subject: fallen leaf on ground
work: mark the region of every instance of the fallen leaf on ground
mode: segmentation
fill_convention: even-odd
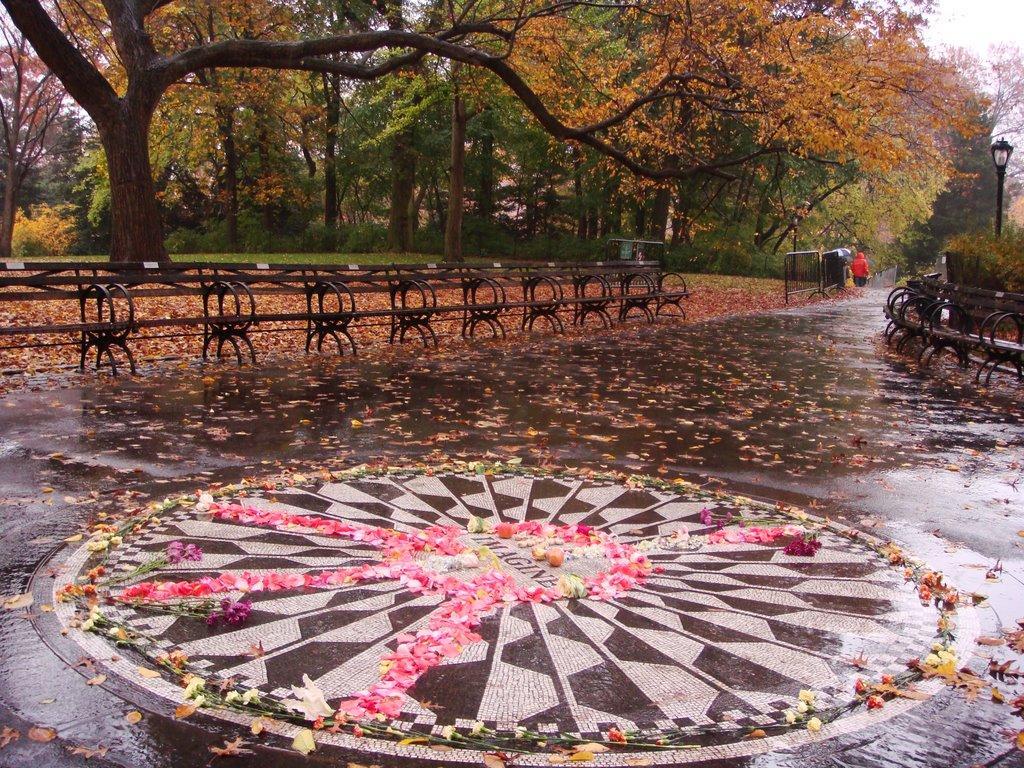
[[[161,675],[159,671],[144,667],[137,667],[138,674],[142,677],[150,679],[160,677]]]
[[[125,720],[130,724],[136,724],[142,720],[143,716],[141,712],[132,710],[125,716]]]
[[[252,750],[246,749],[247,744],[239,737],[229,741],[225,740],[223,747],[210,746],[208,749],[214,756],[210,761],[225,757],[232,757],[241,756],[245,754],[252,754]]]
[[[54,729],[36,726],[29,729],[27,733],[28,738],[33,741],[43,743],[51,741],[56,738],[57,733]]]
[[[265,655],[265,651],[261,641],[256,642],[258,643],[252,645],[249,650],[245,654],[246,656],[254,658],[259,658]]]
[[[585,743],[574,746],[574,752],[587,752],[593,754],[595,754],[609,751],[609,746],[599,743]]]
[[[2,605],[5,610],[16,610],[29,607],[33,604],[34,600],[30,593],[26,593],[4,599]]]
[[[6,747],[10,743],[19,739],[21,734],[20,732],[5,725],[0,732],[0,748]]]
[[[291,747],[303,755],[307,755],[316,750],[316,746],[312,731],[309,729],[303,729],[294,738]]]
[[[174,712],[174,717],[178,719],[184,719],[194,714],[197,709],[195,706],[187,703],[184,703],[177,706]]]
[[[1004,645],[1006,641],[1002,638],[997,637],[979,636],[977,639],[977,644],[987,646],[1000,646]]]
[[[99,674],[87,680],[87,685],[94,686],[102,685],[101,684],[106,681],[107,677],[103,674]]]
[[[71,748],[70,749],[71,754],[81,756],[86,760],[87,760],[93,757],[104,757],[108,751],[108,747],[101,745],[97,745],[95,748],[79,745]]]
[[[865,669],[869,662],[868,658],[864,654],[863,650],[856,656],[848,659],[847,663],[859,669]]]

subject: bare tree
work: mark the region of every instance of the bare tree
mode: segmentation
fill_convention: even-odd
[[[60,82],[37,57],[22,34],[4,18],[0,20],[0,150],[3,167],[3,197],[0,212],[0,257],[10,257],[15,214],[19,193],[26,178],[42,161],[53,146],[57,123],[65,105],[66,93]]]

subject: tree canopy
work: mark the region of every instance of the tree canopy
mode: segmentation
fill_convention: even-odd
[[[2,0],[11,18],[97,128],[100,155],[89,166],[97,222],[109,209],[110,251],[113,260],[157,260],[166,254],[162,219],[172,231],[209,231],[215,218],[229,248],[241,248],[254,227],[266,235],[303,229],[324,247],[336,248],[338,224],[369,226],[387,219],[391,248],[409,250],[423,222],[432,223],[452,253],[464,228],[486,235],[500,225],[529,235],[569,227],[584,241],[629,228],[640,234],[694,244],[710,229],[735,231],[739,242],[772,251],[834,200],[837,221],[853,206],[861,223],[872,217],[862,210],[916,187],[921,198],[902,200],[913,217],[951,167],[949,137],[973,130],[965,104],[971,91],[951,64],[933,58],[920,39],[921,18],[914,4],[872,0],[650,0],[642,2],[591,0],[373,0]],[[296,212],[322,208],[323,230],[295,221]]]

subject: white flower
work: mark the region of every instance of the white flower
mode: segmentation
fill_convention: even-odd
[[[471,727],[470,733],[473,735],[478,735],[482,732],[485,726],[483,722],[478,720],[473,723]]]
[[[475,552],[471,550],[467,550],[457,557],[462,568],[474,568],[478,567],[480,563],[479,558]]]
[[[799,701],[796,706],[796,711],[801,714],[805,714],[809,708],[806,702],[802,701]]]
[[[822,721],[817,717],[812,717],[807,723],[807,727],[808,731],[816,733],[820,731],[822,727]]]
[[[120,632],[119,627],[111,627],[107,633],[109,637],[113,638],[117,638]]]
[[[193,676],[189,681],[184,691],[184,698],[187,699],[192,698],[205,689],[205,681],[201,678],[197,676]]]
[[[214,502],[213,496],[207,492],[200,493],[199,499],[195,506],[196,511],[201,512],[208,512]]]
[[[304,687],[292,686],[292,691],[296,699],[286,699],[281,702],[286,708],[292,711],[301,712],[307,720],[314,721],[319,717],[326,717],[331,715],[335,712],[326,702],[324,693],[312,681],[307,674],[303,674]]]
[[[579,599],[587,597],[588,592],[587,588],[581,577],[575,574],[564,574],[559,579],[556,586],[559,593],[566,598],[575,598]]]
[[[924,660],[924,664],[928,666],[935,667],[939,666],[941,662],[940,658],[934,654],[929,654]]]
[[[253,688],[246,691],[242,696],[241,700],[243,705],[248,706],[254,703],[258,704],[260,701],[260,693],[258,689]]]
[[[112,536],[109,540],[110,546],[114,547],[119,546],[123,543],[123,538],[120,536]]]
[[[103,537],[98,539],[94,539],[88,542],[86,546],[87,550],[91,552],[100,552],[106,550],[109,545],[109,541]]]
[[[224,701],[229,704],[241,699],[241,694],[234,690],[230,690],[225,696]]]
[[[451,740],[455,734],[454,726],[450,725],[445,725],[442,729],[441,733],[442,737],[446,739]]]
[[[206,700],[204,695],[197,695],[193,700],[194,706],[198,708],[202,707],[205,704]]]
[[[807,703],[808,704],[812,704],[815,702],[816,694],[812,691],[804,689],[799,692],[798,696],[799,700]]]
[[[90,631],[94,628],[95,624],[94,620],[90,618],[83,622],[80,627],[82,631]]]
[[[471,515],[467,524],[467,531],[470,533],[486,533],[489,528],[488,522],[479,517]]]
[[[791,725],[796,722],[797,714],[794,710],[790,709],[786,709],[784,713],[787,724]]]

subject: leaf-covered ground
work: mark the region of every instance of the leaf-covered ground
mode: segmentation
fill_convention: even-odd
[[[189,358],[148,368],[142,377],[61,376],[65,390],[12,393],[0,401],[0,561],[3,596],[24,594],[27,577],[46,554],[103,510],[236,479],[321,466],[518,457],[524,464],[635,471],[664,477],[685,476],[716,487],[800,504],[904,545],[961,589],[989,595],[980,647],[959,649],[968,672],[950,677],[951,690],[877,730],[826,741],[809,753],[760,759],[757,765],[794,766],[819,758],[837,766],[934,766],[983,764],[1014,765],[1024,683],[1018,675],[1021,647],[1017,619],[1024,617],[1024,501],[1024,405],[1019,384],[1004,376],[999,387],[982,387],[959,371],[937,364],[928,372],[879,345],[882,297],[876,293],[858,301],[818,304],[795,311],[692,322],[631,323],[610,331],[560,337],[542,333],[501,344],[443,345],[439,351],[381,346],[355,359],[282,354],[258,367],[194,366]],[[43,606],[23,606],[0,612],[5,651],[0,656],[0,747],[0,764],[73,765],[69,747],[108,748],[111,764],[201,768],[216,748],[238,736],[150,713],[126,732],[124,723],[135,710],[93,680],[101,672],[47,658],[31,625],[43,616]],[[197,746],[190,756],[175,751],[185,738]],[[291,765],[286,758],[262,755],[264,764]],[[976,691],[996,685],[1004,702]],[[841,648],[855,666],[859,647]],[[742,295],[733,300],[734,311],[748,310]]]
[[[692,296],[686,303],[687,322],[696,322],[718,316],[774,310],[785,306],[782,280],[710,275],[691,275],[686,277]],[[36,374],[57,371],[78,365],[77,337],[73,334],[41,336],[0,337],[0,370],[6,374],[0,381],[0,392],[23,384]],[[198,325],[190,328],[150,328],[131,339],[130,346],[143,371],[152,361],[161,359],[192,360],[201,356],[202,330]],[[0,302],[0,326],[27,326],[79,322],[77,302],[23,302]],[[262,323],[251,336],[260,361],[294,357],[305,344],[305,326],[301,323]],[[202,306],[199,297],[146,297],[135,302],[138,320],[169,317],[202,317]],[[352,335],[363,353],[387,346],[389,330],[386,318],[370,318],[354,323]],[[304,298],[297,296],[258,296],[257,303],[262,312],[300,312],[304,310]],[[451,313],[434,323],[442,344],[461,343],[459,313]],[[388,306],[388,296],[362,294],[357,307],[361,310],[381,310]],[[505,321],[509,344],[522,343],[517,312],[507,317]],[[597,320],[591,318],[587,329],[573,329],[571,323],[571,308],[562,312],[562,320],[571,335],[592,334]],[[457,305],[461,300],[461,292],[453,289],[438,292],[439,305]],[[544,320],[537,322],[536,333],[549,331]],[[407,342],[419,346],[418,334],[410,332]],[[324,348],[327,353],[335,352],[334,342],[328,339]],[[664,323],[680,323],[677,317],[658,320]],[[627,321],[627,327],[643,322],[634,317]],[[795,299],[792,306],[808,302],[806,298]],[[670,306],[665,314],[675,312]],[[89,367],[95,363],[90,356]]]

